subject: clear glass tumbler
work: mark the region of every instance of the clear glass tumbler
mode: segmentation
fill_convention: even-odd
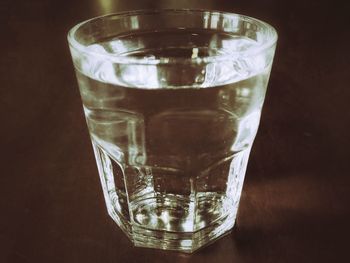
[[[69,31],[68,39],[78,81],[88,128],[90,133],[108,213],[136,246],[192,252],[230,231],[234,225],[250,150],[257,131],[276,44],[277,38],[276,31],[266,23],[250,17],[224,12],[198,10],[153,10],[129,12],[102,16],[80,23]]]

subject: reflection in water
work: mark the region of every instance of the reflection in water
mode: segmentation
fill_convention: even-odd
[[[146,158],[145,153],[145,147],[144,138],[145,134],[144,129],[144,121],[142,116],[133,112],[122,111],[90,110],[84,107],[87,123],[93,140],[106,151],[108,152],[115,161],[132,165],[136,163],[142,164]]]

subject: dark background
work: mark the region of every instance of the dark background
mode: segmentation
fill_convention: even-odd
[[[349,37],[349,7],[345,6],[346,1],[289,1],[271,0],[241,1],[178,1],[132,0],[123,1],[109,0],[34,0],[20,1],[0,0],[0,7],[0,77],[0,136],[1,140],[0,213],[0,262],[107,262],[331,262],[349,262],[349,192],[350,188],[349,165],[350,92]],[[238,225],[231,234],[192,255],[138,248],[134,248],[107,214],[84,118],[77,86],[66,39],[67,31],[76,23],[91,17],[115,11],[149,8],[195,7],[231,11],[256,17],[274,25],[280,35],[260,127],[251,155],[238,218]]]

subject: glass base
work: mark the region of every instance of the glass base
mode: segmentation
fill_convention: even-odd
[[[218,220],[206,227],[197,231],[191,232],[177,232],[153,230],[146,228],[136,224],[132,225],[126,220],[120,217],[117,212],[112,209],[108,213],[120,228],[128,237],[136,247],[141,247],[177,251],[185,253],[192,253],[197,250],[212,243],[218,239],[230,233],[234,225],[236,214],[232,214]]]
[[[107,208],[109,214],[121,229],[137,247],[142,247],[181,251],[187,253],[191,253],[198,249],[211,243],[220,237],[230,232],[234,225],[238,208],[249,151],[249,149],[235,154],[207,170],[212,172],[196,178],[178,175],[166,174],[166,170],[154,169],[151,177],[148,172],[133,173],[126,167],[125,172],[120,168],[118,163],[109,156],[106,151],[93,142],[102,186]],[[142,171],[141,168],[132,171]],[[144,187],[135,188],[140,185]],[[143,185],[139,181],[144,181]],[[164,179],[160,182],[159,178]]]

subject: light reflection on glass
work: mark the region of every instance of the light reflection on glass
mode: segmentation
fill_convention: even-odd
[[[130,25],[131,23],[131,28],[134,29],[138,29],[139,27],[139,22],[138,17],[134,16],[130,17],[131,22]]]

